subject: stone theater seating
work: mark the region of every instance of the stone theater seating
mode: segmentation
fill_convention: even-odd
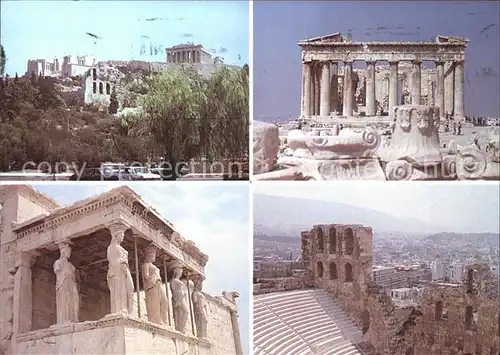
[[[352,355],[361,353],[354,344],[361,341],[362,333],[328,294],[325,290],[317,289],[311,289],[261,295],[254,298],[254,355],[269,354],[275,355],[296,354],[321,354]]]

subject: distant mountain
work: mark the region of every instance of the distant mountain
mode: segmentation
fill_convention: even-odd
[[[280,236],[300,236],[300,231],[309,229],[315,224],[327,224],[331,223],[346,224],[361,224],[372,228],[378,233],[382,233],[429,234],[440,232],[447,229],[443,227],[426,223],[415,218],[398,218],[389,214],[345,204],[309,199],[271,196],[270,195],[254,194],[254,234],[260,234]]]
[[[471,242],[478,243],[478,244],[487,242],[498,245],[500,242],[500,234],[494,233],[462,233],[444,232],[440,232],[442,233],[433,234],[427,237],[426,240],[430,240],[434,242],[448,241],[452,239],[456,241],[465,242],[463,243]]]

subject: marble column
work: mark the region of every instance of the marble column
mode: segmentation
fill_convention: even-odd
[[[445,111],[444,76],[444,62],[440,61],[436,61],[436,91],[435,95],[436,105],[439,109],[440,113],[440,117],[444,117]]]
[[[350,117],[353,115],[353,97],[354,95],[353,91],[352,68],[352,62],[344,62],[344,93],[343,97],[344,101],[343,110],[343,116]]]
[[[367,62],[366,81],[366,116],[375,116],[376,112],[376,104],[375,81],[375,66],[376,62],[374,61]]]
[[[446,62],[444,68],[444,88],[445,96],[444,111],[449,114],[453,114],[454,110],[455,92],[455,73],[454,69],[455,65],[453,62]]]
[[[411,82],[411,99],[412,105],[420,105],[421,103],[421,62],[419,61],[413,61],[412,77]]]
[[[303,82],[302,93],[302,102],[301,117],[308,117],[310,114],[310,106],[311,84],[311,67],[310,63],[303,63],[303,71],[302,73],[303,77],[302,84]]]
[[[310,81],[309,102],[309,116],[313,116],[315,113],[315,71],[314,62],[310,62],[309,65],[310,69]]]
[[[320,116],[330,116],[330,85],[331,87],[330,78],[330,62],[323,62],[321,66],[322,70],[321,71],[321,82],[320,89],[321,87],[320,100]]]
[[[21,252],[16,263],[17,270],[14,279],[14,293],[15,297],[13,299],[13,331],[14,335],[30,331],[32,326],[32,308],[33,300],[32,277],[32,267],[36,261],[37,253]]]
[[[320,112],[320,105],[321,85],[321,67],[319,63],[315,63],[314,69],[315,77],[315,84],[314,109],[314,114],[319,116]]]
[[[463,60],[455,62],[454,76],[455,78],[455,92],[454,97],[455,95],[454,106],[454,118],[457,119],[462,120],[465,118],[464,103],[464,80],[465,82],[464,73],[464,61]]]
[[[337,111],[338,109],[338,65],[335,61],[331,66],[331,78],[330,99],[330,110],[333,111]]]
[[[342,114],[343,110],[344,101],[343,97],[344,93],[344,77],[340,75],[338,77],[338,95],[337,97],[341,99],[341,103],[337,103],[337,108],[339,112],[339,114]],[[343,105],[342,106],[342,107],[339,106]]]
[[[398,64],[400,64],[396,61],[394,62],[390,62],[389,85],[389,114],[392,118],[394,109],[398,104]]]

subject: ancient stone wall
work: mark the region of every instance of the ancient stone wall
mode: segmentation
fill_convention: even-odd
[[[45,267],[37,262],[32,268],[32,277],[33,281],[32,288],[33,295],[32,314],[32,325],[31,330],[41,329],[50,327],[52,325],[56,324],[56,277],[54,271]]]
[[[467,277],[462,285],[450,284],[427,284],[420,301],[401,306],[397,306],[381,287],[374,284],[371,279],[371,267],[372,233],[370,228],[361,228],[356,226],[332,225],[315,226],[310,233],[302,233],[304,240],[309,235],[309,243],[303,240],[303,252],[307,256],[311,248],[311,269],[316,286],[327,290],[362,329],[366,339],[375,349],[378,354],[391,355],[414,354],[448,355],[457,354],[473,354],[485,355],[498,354],[500,334],[500,305],[498,295],[492,292],[492,287],[495,283],[495,278],[482,265],[472,265],[467,272]],[[345,229],[352,227],[355,236],[352,256],[348,254],[351,246],[345,240]],[[337,233],[336,243],[331,243],[334,238],[330,238],[331,226],[335,226]],[[350,273],[344,266],[348,263],[353,264],[352,281],[348,281]],[[336,273],[329,267],[332,261],[337,265]],[[339,236],[344,238],[341,242]]]
[[[292,276],[290,277],[284,277],[268,278],[260,279],[258,284],[254,284],[254,294],[262,294],[276,292],[283,292],[287,291],[304,289],[308,287],[305,276],[298,277]]]
[[[232,329],[231,316],[229,309],[223,306],[215,300],[207,297],[207,301],[209,302],[210,315],[211,315],[210,319],[208,320],[207,331],[208,340],[214,344],[215,344],[215,348],[212,349],[212,353],[217,354],[235,354],[236,352],[235,343]]]

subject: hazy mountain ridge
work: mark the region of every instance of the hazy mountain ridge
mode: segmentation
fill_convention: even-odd
[[[479,242],[488,241],[494,244],[500,244],[500,234],[496,233],[466,233],[444,232],[433,234],[427,237],[426,240],[431,240],[435,242],[444,241],[448,240],[453,239],[457,241],[468,242]]]
[[[399,233],[409,233],[430,234],[440,232],[449,228],[426,223],[415,218],[398,218],[392,215],[346,204],[303,198],[294,198],[254,194],[254,234],[262,234],[270,236],[295,236],[300,237],[301,230],[309,230],[315,224],[327,224],[331,223],[348,224],[362,224],[368,227],[372,227],[377,233]]]

